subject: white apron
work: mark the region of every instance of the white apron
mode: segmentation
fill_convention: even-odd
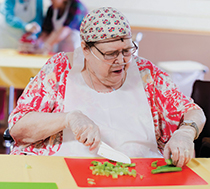
[[[1,37],[0,44],[0,48],[13,48],[17,49],[19,44],[19,40],[24,33],[25,32],[21,29],[19,29],[12,27],[6,23],[4,15],[0,14],[0,39]],[[14,15],[19,18],[23,20],[25,22],[29,22],[33,20],[36,16],[36,0],[29,0],[29,1],[24,3],[20,3],[19,0],[16,0],[15,6],[14,9]],[[25,9],[25,5],[27,4],[27,9]]]
[[[126,154],[130,157],[162,157],[158,151],[157,144],[155,137],[154,126],[150,108],[146,96],[138,69],[133,60],[127,73],[127,77],[125,82],[122,87],[115,91],[108,93],[99,93],[89,87],[83,79],[81,72],[84,65],[84,59],[81,47],[75,50],[73,63],[73,67],[70,72],[67,81],[66,91],[64,103],[65,105],[65,113],[74,110],[80,110],[98,125],[101,133],[101,140],[103,141],[115,149],[120,151]],[[75,139],[73,134],[70,129],[64,129],[63,134],[63,142],[59,151],[54,155],[61,156],[80,156],[93,157],[97,156],[96,153],[90,153],[89,148],[76,140]]]
[[[58,31],[62,26],[63,28],[63,25],[67,17],[69,9],[69,6],[72,4],[69,2],[66,7],[63,15],[58,19],[57,20],[58,13],[58,9],[53,9],[53,14],[52,21],[54,29],[54,30]]]
[[[72,29],[69,35],[64,40],[57,44],[53,46],[53,52],[58,52],[62,51],[67,52],[73,52],[75,48],[79,47],[80,45],[80,35],[79,31]],[[52,22],[53,24],[54,30],[57,31],[62,27],[67,17],[69,10],[70,5],[71,7],[71,2],[69,2],[66,7],[63,15],[58,19],[57,20],[58,13],[58,9],[54,9],[53,12]]]

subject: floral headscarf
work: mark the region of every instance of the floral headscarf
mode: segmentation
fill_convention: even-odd
[[[110,7],[102,7],[92,11],[84,17],[80,27],[80,33],[81,39],[87,42],[95,42],[100,40],[112,38],[117,37],[124,36],[126,35],[131,36],[131,29],[128,21],[123,14],[118,11],[117,9]]]

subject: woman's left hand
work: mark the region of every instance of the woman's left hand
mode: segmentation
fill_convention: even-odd
[[[167,159],[171,159],[173,160],[173,164],[177,166],[177,167],[181,167],[189,162],[194,155],[194,138],[195,132],[190,128],[180,128],[180,129],[174,132],[171,138],[167,143],[165,146],[164,151],[164,158]]]

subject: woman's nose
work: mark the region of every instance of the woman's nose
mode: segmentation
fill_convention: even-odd
[[[121,51],[118,56],[119,57],[117,57],[115,62],[119,64],[121,64],[125,63],[124,55],[123,55]]]

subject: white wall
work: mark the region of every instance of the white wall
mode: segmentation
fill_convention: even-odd
[[[186,30],[210,32],[210,0],[80,0],[85,4],[89,10],[104,6],[112,6],[116,8],[122,12],[128,19],[131,25],[131,26],[170,29]],[[43,0],[47,6],[51,0]],[[0,0],[0,4],[1,2],[4,0]]]
[[[167,29],[190,30],[195,31],[201,31],[210,32],[210,0],[126,0],[128,1],[120,0],[81,0],[88,8],[90,10],[100,7],[105,6],[112,6],[123,12],[130,22],[131,26],[144,27],[160,28]]]

